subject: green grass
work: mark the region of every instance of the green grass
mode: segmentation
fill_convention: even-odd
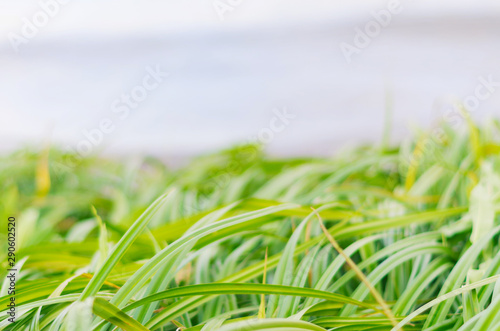
[[[7,276],[7,218],[16,217],[17,310],[16,323],[9,323],[6,313],[9,283],[4,280],[0,294],[0,330],[165,330],[208,331],[267,330],[271,331],[328,330],[500,330],[500,222],[496,214],[500,207],[500,123],[493,121],[479,128],[470,123],[468,132],[460,133],[445,126],[420,135],[396,148],[370,146],[344,152],[330,159],[299,159],[277,160],[266,157],[257,146],[243,146],[199,158],[181,169],[172,170],[152,157],[123,161],[70,155],[53,148],[40,151],[25,149],[0,158],[0,178],[1,247],[2,279]]]

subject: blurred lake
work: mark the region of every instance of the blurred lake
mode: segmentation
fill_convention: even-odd
[[[340,48],[341,43],[353,44],[357,29],[375,20],[372,13],[387,9],[388,1],[356,1],[348,5],[338,1],[240,1],[221,17],[212,1],[195,1],[188,4],[154,1],[105,1],[71,2],[61,6],[52,19],[15,52],[9,40],[13,33],[20,34],[25,19],[31,20],[40,10],[40,2],[20,4],[2,0],[0,4],[0,112],[0,150],[5,151],[25,145],[39,145],[47,139],[65,148],[76,148],[105,119],[110,119],[113,130],[103,135],[93,150],[108,154],[146,153],[164,157],[184,158],[265,136],[269,152],[280,156],[303,155],[330,155],[346,144],[379,143],[383,134],[385,110],[392,107],[392,138],[394,142],[408,135],[412,125],[428,126],[445,119],[452,101],[474,96],[483,79],[490,80],[490,93],[480,101],[473,115],[480,119],[500,115],[500,6],[493,1],[433,2],[400,1],[401,12],[390,17],[390,22],[348,63]],[[169,74],[133,107],[128,105],[128,117],[116,110],[118,100],[143,84],[150,71],[158,69]],[[292,115],[284,128],[268,133],[276,111],[285,110]]]

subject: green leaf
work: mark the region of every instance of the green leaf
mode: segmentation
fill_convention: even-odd
[[[115,306],[111,304],[107,301],[101,298],[95,298],[93,305],[93,312],[105,320],[122,329],[126,331],[144,331],[148,330],[148,329],[135,320],[119,309]],[[90,330],[88,327],[87,331]]]
[[[134,223],[120,240],[115,247],[104,263],[92,278],[82,293],[80,300],[83,301],[87,298],[94,296],[99,290],[112,270],[139,235],[140,235],[152,218],[165,202],[171,192],[168,192],[157,199]]]

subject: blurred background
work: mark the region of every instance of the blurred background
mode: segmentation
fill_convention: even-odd
[[[381,143],[385,127],[390,123],[391,141],[396,142],[408,135],[415,126],[428,127],[442,120],[455,127],[464,123],[456,104],[464,103],[472,116],[480,120],[500,115],[500,1],[396,1],[243,0],[141,1],[123,0],[79,1],[61,0],[17,1],[0,0],[0,152],[4,153],[23,146],[40,146],[47,142],[84,154],[120,155],[133,153],[150,154],[169,160],[179,160],[245,142],[261,141],[271,155],[284,156],[330,155],[343,146],[367,143]]]

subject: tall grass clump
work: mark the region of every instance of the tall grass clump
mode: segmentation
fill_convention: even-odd
[[[123,162],[91,157],[80,159],[56,149],[37,151],[26,149],[0,158],[0,214],[5,225],[9,217],[16,217],[16,314],[14,324],[7,313],[9,301],[6,226],[2,226],[0,310],[0,330],[145,330],[226,331],[249,330],[289,331],[310,330],[430,330],[481,331],[500,330],[500,222],[496,214],[500,209],[500,123],[493,121],[479,128],[471,124],[467,132],[457,132],[445,126],[402,143],[399,148],[364,147],[329,158],[275,160],[265,156],[257,146],[244,146],[199,158],[182,169],[172,170],[152,157]]]

